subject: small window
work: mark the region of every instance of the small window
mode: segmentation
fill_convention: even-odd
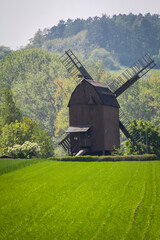
[[[78,137],[74,137],[74,140],[77,141],[78,141]]]

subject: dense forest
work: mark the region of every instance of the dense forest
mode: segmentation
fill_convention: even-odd
[[[24,50],[19,50],[11,53],[0,61],[0,89],[8,88],[12,90],[16,105],[20,108],[24,115],[36,121],[40,121],[41,126],[43,126],[50,136],[59,138],[61,136],[68,125],[68,110],[67,105],[72,92],[77,84],[74,79],[70,77],[61,63],[59,58],[60,54],[53,54],[43,50],[37,49],[28,49]],[[150,121],[153,120],[157,124],[159,123],[160,115],[159,103],[160,101],[160,81],[159,70],[154,70],[147,78],[143,78],[121,96],[119,101],[123,110],[126,112],[129,119],[133,117],[137,119],[142,119]],[[83,61],[84,65],[94,78],[94,80],[99,81],[106,85],[110,81],[116,78],[115,74],[107,72],[102,62],[100,61],[96,63],[94,62]]]
[[[68,110],[67,105],[72,92],[77,84],[74,80],[67,72],[60,61],[60,57],[66,49],[71,48],[94,79],[106,85],[115,79],[121,71],[124,71],[124,66],[130,65],[147,51],[148,51],[155,60],[157,69],[159,68],[160,58],[160,20],[159,15],[136,15],[131,14],[109,17],[105,16],[92,18],[85,20],[80,19],[64,21],[60,21],[58,25],[52,28],[38,31],[25,48],[15,51],[3,46],[0,49],[0,90],[0,108],[0,136],[3,130],[5,130],[3,134],[10,136],[10,132],[13,128],[12,124],[9,131],[2,128],[4,116],[4,89],[11,90],[16,109],[19,109],[23,116],[29,118],[30,124],[34,121],[41,126],[52,140],[53,146],[56,146],[68,126]],[[142,78],[124,93],[118,100],[122,109],[126,114],[129,120],[136,119],[142,119],[146,121],[152,121],[154,125],[159,126],[160,118],[160,110],[159,106],[160,100],[160,77],[159,70],[153,69],[147,76]],[[45,136],[41,129],[35,125],[38,130],[34,135],[30,134],[30,139],[34,139],[42,145],[42,136]],[[25,126],[26,122],[22,119],[21,127]],[[18,123],[13,127],[17,130]],[[46,137],[46,142],[49,141]]]
[[[105,67],[109,69],[115,69],[119,68],[119,64],[124,66],[128,66],[132,64],[132,62],[142,55],[147,52],[156,60],[158,69],[160,66],[160,15],[143,14],[135,15],[130,13],[129,15],[121,14],[110,17],[104,15],[101,17],[88,18],[87,20],[81,19],[72,20],[68,19],[66,22],[61,20],[58,25],[49,29],[39,30],[31,40],[30,38],[30,43],[26,48],[38,48],[45,49],[51,52],[64,52],[64,50],[70,48],[81,55],[85,60],[91,58],[95,60],[102,59]]]

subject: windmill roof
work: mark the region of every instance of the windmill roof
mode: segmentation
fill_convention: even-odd
[[[92,80],[91,80],[86,79],[82,81],[85,81],[92,85],[96,91],[100,98],[103,104],[109,106],[118,107],[118,108],[120,107],[118,102],[114,94],[110,91],[108,87],[104,85],[99,82],[97,82],[93,80]]]

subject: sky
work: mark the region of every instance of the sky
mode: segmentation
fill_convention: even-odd
[[[138,14],[140,13],[145,14],[149,12],[152,14],[160,14],[160,0],[78,0],[80,1],[74,0],[0,0],[0,45],[6,46],[11,48],[11,49],[15,50],[28,44],[30,39],[34,37],[34,35],[39,29],[50,28],[53,26],[58,24],[60,20],[74,19],[79,18],[87,19],[89,17],[99,16],[100,18],[104,14],[111,17],[115,14],[130,14],[128,13]]]

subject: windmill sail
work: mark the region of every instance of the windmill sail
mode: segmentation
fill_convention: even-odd
[[[70,49],[64,52],[66,53],[61,57],[61,61],[71,75],[76,81],[78,83],[85,78],[86,79],[94,80],[92,78],[87,71],[83,66],[78,59]]]
[[[131,140],[137,148],[138,149],[141,154],[142,152],[139,146],[133,137],[128,131],[122,123],[123,122],[119,121],[119,126],[121,130],[127,138],[130,138]]]
[[[145,54],[144,56],[135,63],[123,73],[115,80],[108,85],[108,87],[115,95],[117,97],[120,95],[133,84],[150,70],[156,65],[154,61],[149,55],[150,54]]]
[[[139,144],[139,143],[143,143],[144,141],[144,140],[137,130],[135,129],[131,131],[130,126],[130,122],[126,116],[124,112],[123,113],[121,109],[120,111],[119,118],[120,119],[119,122],[119,126],[121,130],[128,139],[129,137],[135,146],[136,146],[140,153],[142,152],[140,147]]]

